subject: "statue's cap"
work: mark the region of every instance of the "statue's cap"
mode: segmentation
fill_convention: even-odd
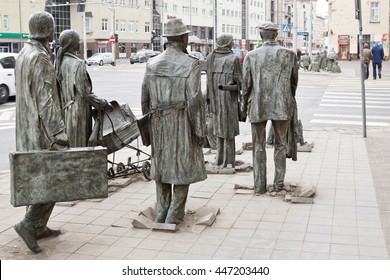
[[[189,33],[191,32],[187,29],[187,27],[182,21],[182,19],[172,19],[167,22],[166,28],[165,28],[163,37],[169,37],[178,36]]]
[[[272,30],[277,31],[278,29],[277,25],[272,22],[268,21],[264,22],[263,24],[261,24],[259,28],[262,30]]]

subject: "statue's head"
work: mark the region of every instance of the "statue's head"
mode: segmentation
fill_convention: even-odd
[[[222,48],[227,47],[231,49],[232,48],[234,44],[233,37],[231,34],[221,34],[217,39],[216,44],[217,42],[217,47],[218,47]]]
[[[190,32],[187,28],[187,27],[182,21],[182,19],[172,19],[167,22],[167,24],[165,28],[163,37],[167,37],[168,41],[173,41],[180,42],[186,45],[188,44],[188,35]]]
[[[80,48],[80,39],[79,35],[75,30],[69,29],[61,32],[59,39],[60,48],[61,47],[62,47],[64,51],[74,52],[79,50]]]
[[[272,22],[268,21],[266,21],[259,27],[261,36],[264,41],[271,40],[275,40],[278,34],[278,29],[277,25]]]
[[[35,12],[30,16],[29,23],[30,36],[29,37],[30,39],[34,39],[40,41],[49,41],[49,42],[53,41],[54,29],[54,25],[55,25],[53,16],[50,13],[46,12]]]

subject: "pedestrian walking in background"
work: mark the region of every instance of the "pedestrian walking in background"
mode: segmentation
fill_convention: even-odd
[[[367,43],[364,44],[363,53],[364,68],[365,72],[365,79],[368,79],[369,77],[369,68],[370,62],[372,58],[372,55],[369,44]]]
[[[382,62],[384,58],[384,51],[382,46],[380,42],[377,42],[375,46],[371,49],[372,54],[373,74],[373,79],[376,80],[377,74],[378,72],[378,76],[380,80],[382,76]]]

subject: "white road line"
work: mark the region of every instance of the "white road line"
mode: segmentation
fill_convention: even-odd
[[[321,102],[328,102],[333,103],[331,102],[344,103],[357,103],[361,104],[362,100],[343,99],[330,99],[326,98],[321,100],[323,101]],[[366,100],[366,104],[390,104],[390,101],[378,101]]]
[[[362,119],[362,115],[358,115],[342,114],[325,114],[317,113],[319,114],[314,114],[315,117],[334,118],[343,118],[358,119]],[[390,115],[389,117],[385,116],[368,116],[367,114],[366,118],[368,119],[385,120],[390,120]]]
[[[362,122],[360,121],[353,121],[339,120],[335,120],[317,119],[313,119],[309,122],[313,123],[330,124],[334,124],[353,125],[362,125]],[[389,123],[383,122],[366,122],[366,125],[369,126],[380,126],[382,127],[389,126]]]
[[[322,104],[322,103],[318,106],[327,107],[340,107],[357,108],[361,108],[361,103],[360,105],[342,104]],[[390,109],[390,106],[382,106],[370,105],[366,105],[366,108],[381,109]]]
[[[11,129],[15,128],[15,125],[11,126],[7,126],[1,127],[0,125],[0,130]]]
[[[361,96],[361,93],[359,92],[333,92],[327,91],[324,93],[324,97],[326,95],[335,95],[340,96],[344,95],[349,96]],[[389,97],[390,99],[390,93],[374,93],[366,92],[366,97],[368,96],[372,97],[376,96],[377,97]]]
[[[15,107],[11,107],[13,108],[0,109],[0,114],[2,112],[11,111],[15,111]]]

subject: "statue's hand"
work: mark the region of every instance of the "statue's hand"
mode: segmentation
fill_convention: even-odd
[[[64,131],[58,134],[54,137],[53,143],[61,146],[69,146],[69,142],[67,134]]]
[[[112,112],[114,109],[113,105],[109,102],[107,102],[107,104],[104,108],[105,111]]]

